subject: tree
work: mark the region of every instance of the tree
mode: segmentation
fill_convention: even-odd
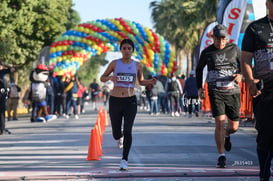
[[[98,76],[100,66],[103,66],[107,64],[108,62],[109,61],[105,60],[106,54],[100,54],[102,55],[97,55],[92,57],[85,62],[83,67],[82,65],[77,72],[77,75],[82,78],[81,79],[84,84],[87,85],[95,78],[97,78],[97,74]]]
[[[190,71],[192,69],[191,64],[191,59],[193,50],[195,46],[199,43],[202,32],[208,22],[211,22],[215,17],[217,5],[217,0],[198,0],[194,1],[190,0],[163,0],[160,2],[156,1],[150,2],[150,7],[152,10],[152,18],[154,22],[154,26],[157,32],[162,35],[172,44],[176,47],[176,54],[181,55],[185,54],[180,52],[182,51],[186,53],[187,59],[187,75]],[[183,57],[178,57],[181,59],[180,63],[183,64]]]
[[[0,26],[0,37],[1,47],[0,45],[1,59],[6,63],[20,66],[17,70],[21,76],[19,81],[24,82],[28,79],[29,68],[30,70],[32,65],[31,63],[36,61],[42,47],[49,45],[68,28],[72,28],[79,19],[77,13],[72,8],[72,0],[45,0],[41,1],[37,0],[2,0],[0,4],[0,17],[1,21]]]

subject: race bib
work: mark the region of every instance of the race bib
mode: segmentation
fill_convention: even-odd
[[[134,77],[131,75],[121,75],[123,76],[118,76],[117,75],[118,79],[117,81],[122,82],[133,82],[134,81]]]
[[[234,87],[234,82],[233,81],[229,81],[225,80],[227,81],[217,81],[216,84],[216,88],[221,89],[233,89]]]

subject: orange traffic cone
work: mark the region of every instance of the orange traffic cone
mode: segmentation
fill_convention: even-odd
[[[102,137],[103,132],[102,131],[101,123],[100,118],[99,116],[95,125],[96,126],[98,126],[98,131],[99,135],[98,133],[100,140],[104,139]]]
[[[105,108],[104,113],[104,117],[105,125],[108,126],[109,126],[108,116],[107,111]]]
[[[100,115],[99,115],[101,119],[100,119],[102,127],[102,131],[104,134],[105,128],[105,119],[103,111],[101,111]]]
[[[104,121],[104,117],[103,110],[101,108],[98,113],[98,115],[101,119],[101,121]]]
[[[93,129],[92,128],[91,133],[89,144],[88,154],[86,160],[100,160],[100,158],[98,154],[98,150],[96,140],[97,139],[95,133]]]
[[[97,151],[99,156],[102,156],[102,140],[100,140],[99,130],[98,125],[96,125],[94,131],[94,132],[96,136],[95,135],[96,139],[97,147],[98,148]]]

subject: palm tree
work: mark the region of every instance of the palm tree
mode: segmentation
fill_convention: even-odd
[[[187,55],[187,76],[192,69],[192,53],[194,48],[198,45],[205,26],[215,18],[218,0],[194,0],[196,1],[188,0],[163,0],[160,2],[156,1],[150,2],[150,8],[153,10],[151,15],[154,22],[154,27],[158,33],[165,37],[169,42],[175,46],[176,55],[178,55],[179,63],[181,71],[182,73],[183,57],[181,56]]]

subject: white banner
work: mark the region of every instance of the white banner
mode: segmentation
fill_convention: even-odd
[[[210,45],[213,44],[213,38],[212,36],[213,32],[213,28],[218,24],[215,20],[215,22],[212,22],[208,25],[207,26],[205,29],[201,38],[200,48],[200,52],[199,56],[203,50]]]
[[[234,42],[232,43],[238,44],[238,38],[240,33],[241,27],[243,20],[244,14],[245,16],[245,11],[247,4],[247,0],[232,0],[228,5],[225,10],[222,24],[224,24],[228,29],[229,38],[229,42]]]

